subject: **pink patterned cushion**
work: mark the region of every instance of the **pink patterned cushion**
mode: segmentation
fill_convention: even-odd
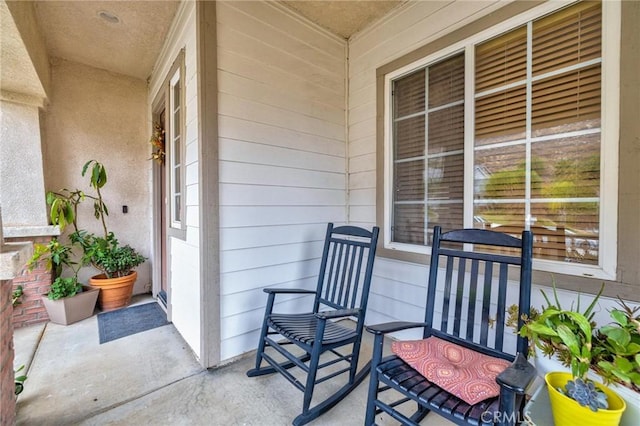
[[[495,380],[498,374],[505,370],[511,364],[508,361],[478,353],[471,350],[435,337],[431,337],[422,340],[404,341],[396,341],[392,343],[392,351],[404,361],[423,375],[426,379],[471,405],[492,397],[498,396],[500,388]]]

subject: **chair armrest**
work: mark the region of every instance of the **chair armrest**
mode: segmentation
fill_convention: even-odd
[[[315,314],[316,317],[320,319],[330,319],[346,317],[359,315],[362,309],[343,309],[341,310],[336,310],[322,311]]]
[[[274,294],[288,293],[293,294],[314,294],[317,292],[314,290],[299,289],[289,288],[264,288],[263,290],[265,293]]]
[[[500,386],[518,394],[523,394],[536,376],[536,370],[526,359],[523,354],[518,353],[513,363],[505,370],[496,377],[496,381]]]
[[[366,326],[366,330],[376,335],[381,335],[385,334],[418,327],[425,327],[428,325],[424,323],[409,322],[398,321],[394,322],[391,322],[379,324],[374,325]]]

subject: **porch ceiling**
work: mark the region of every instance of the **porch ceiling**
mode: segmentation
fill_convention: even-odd
[[[371,23],[379,19],[393,9],[407,0],[393,0],[389,1],[381,0],[355,0],[329,1],[325,0],[313,1],[306,0],[302,1],[283,0],[284,5],[285,4],[310,20],[338,35],[346,39],[355,33],[363,29]]]
[[[168,0],[165,1],[37,1],[35,5],[37,18],[50,56],[73,61],[146,80],[150,74],[180,2]]]
[[[163,0],[157,1],[35,1],[36,15],[50,56],[73,61],[146,80],[150,75],[180,1]],[[343,38],[347,38],[407,0],[375,1],[362,0],[334,1],[297,1],[283,0],[284,5]],[[119,22],[109,22],[109,15],[118,17]],[[107,18],[100,16],[101,12],[106,12]]]

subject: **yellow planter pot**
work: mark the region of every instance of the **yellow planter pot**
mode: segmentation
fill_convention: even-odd
[[[609,405],[609,409],[599,409],[596,413],[587,407],[580,406],[578,402],[560,393],[556,388],[564,388],[567,382],[572,379],[572,374],[564,372],[550,372],[545,375],[545,380],[547,384],[548,388],[554,422],[556,426],[571,426],[575,425],[586,426],[597,426],[618,425],[620,421],[622,414],[626,407],[624,400],[609,388],[598,383],[595,383],[596,387],[601,390],[606,394]]]

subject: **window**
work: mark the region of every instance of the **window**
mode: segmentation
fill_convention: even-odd
[[[463,227],[464,145],[464,54],[457,54],[452,57],[431,65],[393,81],[393,194],[393,225],[390,238],[395,242],[424,245],[430,242],[429,234],[437,223],[448,229]]]
[[[184,158],[183,147],[184,143],[183,126],[182,122],[183,118],[183,108],[181,68],[179,66],[169,81],[169,136],[168,140],[169,146],[169,176],[170,192],[169,207],[171,228],[183,229],[184,211],[184,189],[183,177],[184,169]]]
[[[535,266],[539,269],[607,278],[615,277],[617,180],[617,119],[606,109],[617,102],[618,90],[614,82],[608,86],[603,74],[615,75],[615,53],[608,58],[603,52],[616,52],[615,43],[603,36],[603,22],[612,2],[581,2],[558,10],[558,5],[546,5],[522,18],[489,30],[385,75],[385,248],[420,253],[427,253],[433,227],[439,225],[446,229],[465,227],[492,229],[519,235],[523,229],[531,229],[535,236],[534,248]],[[618,32],[618,25],[612,25],[611,32]]]

